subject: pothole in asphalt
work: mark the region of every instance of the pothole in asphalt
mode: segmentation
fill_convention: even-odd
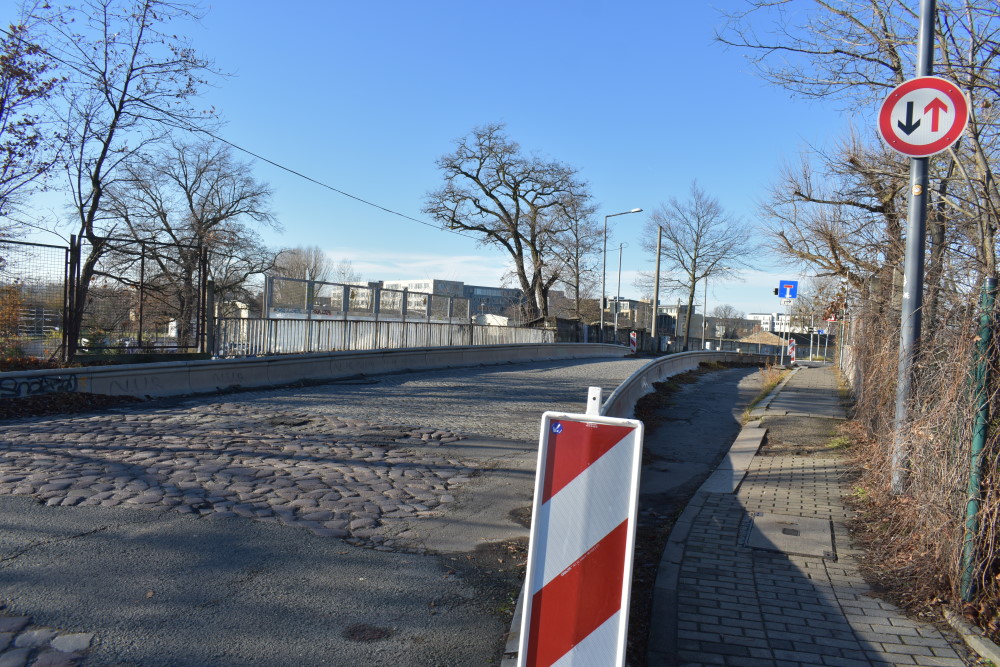
[[[269,425],[273,427],[282,426],[297,427],[307,425],[312,421],[308,418],[296,417],[273,417],[267,420]]]
[[[357,642],[369,642],[382,640],[390,637],[392,633],[390,629],[375,626],[367,624],[356,624],[347,628],[344,633],[344,637],[349,640]]]
[[[512,509],[509,513],[509,518],[516,523],[526,528],[530,528],[531,522],[532,509],[531,505],[526,507]]]

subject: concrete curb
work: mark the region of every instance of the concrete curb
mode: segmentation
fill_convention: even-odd
[[[759,404],[752,410],[749,416],[751,420],[760,419],[765,416],[770,404],[781,392],[785,386],[800,369],[800,367],[795,367],[785,377]]]
[[[955,632],[959,634],[968,647],[982,658],[991,662],[996,665],[1000,665],[1000,647],[987,638],[981,629],[973,625],[951,610],[947,609],[942,613],[945,619]]]
[[[657,358],[639,369],[617,387],[603,404],[600,412],[602,416],[630,418],[634,415],[635,406],[641,397],[654,391],[653,385],[670,377],[698,368],[700,363],[718,362],[722,363],[737,362],[765,362],[768,356],[724,351],[690,351]]]
[[[745,425],[721,463],[699,488],[685,507],[672,528],[659,564],[654,589],[651,617],[662,621],[663,626],[670,629],[664,632],[650,633],[647,655],[649,664],[668,665],[675,655],[677,646],[676,621],[679,577],[685,550],[685,544],[691,529],[709,494],[731,494],[737,491],[762,443],[767,431],[758,420]]]

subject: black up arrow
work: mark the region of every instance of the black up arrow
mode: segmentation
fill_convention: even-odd
[[[897,121],[898,126],[906,135],[910,135],[920,126],[921,122],[919,119],[913,120],[914,102],[907,102],[906,107],[906,119],[905,124],[901,121]]]

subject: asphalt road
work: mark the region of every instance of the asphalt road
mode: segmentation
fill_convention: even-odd
[[[504,612],[479,589],[484,583],[457,565],[461,557],[483,543],[527,534],[509,512],[530,503],[538,425],[543,410],[582,411],[588,386],[599,385],[609,392],[644,362],[620,359],[514,365],[383,376],[366,383],[343,383],[165,402],[92,415],[40,418],[0,424],[0,586],[8,615],[30,615],[34,625],[96,635],[86,665],[487,665],[498,656],[506,626]],[[350,420],[343,435],[333,430],[336,420]]]

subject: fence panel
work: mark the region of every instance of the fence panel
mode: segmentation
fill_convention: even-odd
[[[68,262],[68,248],[62,247],[13,241],[0,241],[0,354],[7,356],[26,356],[47,358],[55,356],[64,348],[65,314]]]

